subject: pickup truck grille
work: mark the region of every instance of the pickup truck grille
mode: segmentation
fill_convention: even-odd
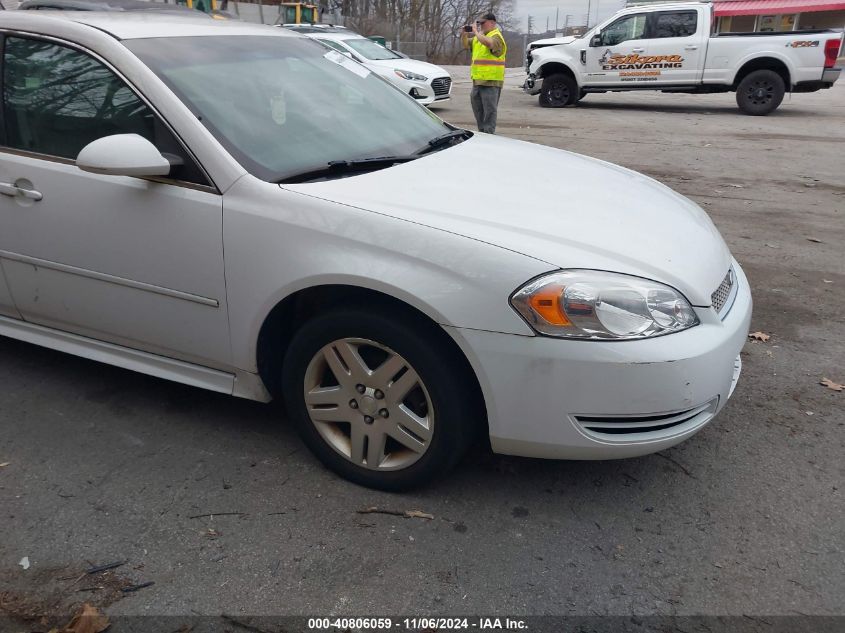
[[[721,313],[731,295],[734,284],[734,275],[732,270],[729,270],[719,286],[711,295],[711,300],[713,308],[715,309],[717,313]]]
[[[448,95],[449,93],[452,81],[450,77],[440,77],[432,80],[431,84],[434,91],[435,97],[438,97]]]

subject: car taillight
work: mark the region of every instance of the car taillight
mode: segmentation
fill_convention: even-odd
[[[830,68],[834,67],[840,47],[841,39],[832,39],[826,41],[824,50],[825,56],[824,68]]]

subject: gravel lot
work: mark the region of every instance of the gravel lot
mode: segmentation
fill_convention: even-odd
[[[818,384],[823,377],[845,383],[845,256],[845,79],[832,90],[795,96],[768,118],[740,116],[732,94],[705,96],[645,94],[588,95],[578,108],[546,110],[516,88],[522,79],[515,73],[502,96],[498,133],[610,160],[650,175],[697,201],[710,213],[752,282],[755,306],[752,328],[771,335],[769,342],[749,342],[743,352],[744,372],[730,406],[709,426],[687,443],[657,455],[618,462],[556,462],[493,456],[481,447],[439,485],[414,494],[394,495],[354,487],[323,469],[302,446],[276,407],[239,400],[135,374],[6,339],[0,341],[0,465],[0,544],[0,608],[16,615],[47,610],[62,614],[84,599],[105,607],[109,614],[578,614],[845,615],[844,394]],[[453,100],[436,111],[449,122],[473,127],[464,69],[457,69]],[[434,520],[355,512],[368,506],[432,513]],[[123,567],[73,583],[88,566],[123,560]],[[560,174],[561,198],[580,186]],[[150,581],[156,584],[124,595],[120,587]],[[26,555],[32,566],[25,572],[18,563]]]

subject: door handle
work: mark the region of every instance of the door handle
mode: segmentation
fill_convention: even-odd
[[[43,197],[42,193],[36,190],[24,188],[11,183],[4,183],[0,182],[0,194],[12,197],[18,197],[18,196],[35,201],[40,201]]]
[[[685,50],[697,50],[699,46],[695,45],[689,45],[685,47]]]
[[[641,53],[645,51],[645,48],[631,48],[632,52],[637,53]]]

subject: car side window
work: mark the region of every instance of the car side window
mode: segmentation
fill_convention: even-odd
[[[629,40],[633,40],[642,39],[644,35],[647,15],[645,14],[634,14],[619,18],[603,30],[601,35],[602,39],[602,45],[607,46],[613,46]]]
[[[333,41],[327,39],[317,38],[321,43],[337,51],[349,55],[348,51],[340,45]]]
[[[93,57],[75,49],[43,40],[6,36],[4,50],[3,89],[4,145],[10,148],[73,160],[88,143],[108,135],[135,133],[151,141],[162,153],[171,154],[179,159],[170,176],[174,179],[204,185],[210,184],[202,172],[152,110],[114,73]]]
[[[658,12],[654,14],[651,37],[656,38],[687,37],[694,35],[697,30],[698,13],[695,11],[677,11],[673,12]]]

